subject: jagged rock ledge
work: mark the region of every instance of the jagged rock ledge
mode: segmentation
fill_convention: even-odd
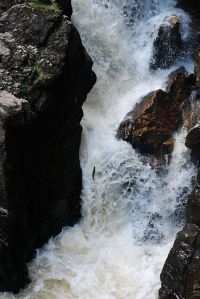
[[[63,226],[74,225],[80,218],[80,193],[82,186],[82,177],[79,159],[79,149],[81,134],[82,105],[96,80],[96,76],[92,70],[92,61],[83,46],[78,32],[70,21],[70,16],[63,15],[62,10],[55,4],[44,4],[37,1],[11,1],[3,0],[0,6],[2,14],[0,18],[0,133],[0,241],[0,291],[11,291],[16,292],[29,281],[26,263],[34,256],[35,249],[41,246],[51,237],[59,233]],[[14,2],[19,4],[13,6]]]
[[[175,299],[179,298],[184,299],[196,299],[200,298],[200,163],[199,165],[200,157],[200,131],[199,126],[196,126],[190,130],[186,139],[186,144],[192,151],[192,155],[193,161],[197,164],[198,170],[197,176],[194,188],[190,196],[189,195],[186,211],[186,224],[182,231],[179,232],[172,248],[167,258],[161,274],[161,288],[159,292],[159,299]],[[195,74],[197,78],[196,82],[195,99],[196,103],[198,103],[194,112],[194,117],[196,121],[196,124],[199,123],[200,117],[199,109],[200,97],[200,59],[199,61],[200,53],[200,47],[197,48],[195,62]],[[178,4],[188,11],[194,19],[193,24],[195,30],[198,31],[199,26],[200,4],[198,1],[179,0]]]

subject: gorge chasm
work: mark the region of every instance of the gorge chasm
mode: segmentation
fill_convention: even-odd
[[[123,0],[56,0],[0,0],[0,298],[5,299],[157,299],[200,299],[200,59],[199,33],[200,29],[200,5],[198,1],[178,0]]]

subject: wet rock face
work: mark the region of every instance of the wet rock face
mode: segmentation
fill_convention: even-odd
[[[80,123],[82,116],[82,105],[95,82],[96,78],[92,70],[92,61],[82,45],[79,34],[67,17],[63,16],[61,11],[52,5],[41,4],[34,1],[26,4],[18,4],[10,8],[0,19],[0,137],[0,191],[2,195],[0,205],[0,291],[12,291],[16,292],[29,281],[26,264],[33,256],[35,248],[42,246],[50,237],[59,233],[63,226],[72,225],[80,219],[80,193],[82,186],[82,175],[79,160],[79,148],[82,129]],[[9,215],[1,215],[1,208],[6,209]]]
[[[177,6],[183,9],[188,12],[192,15],[196,17],[197,18],[199,18],[200,16],[200,5],[199,1],[195,0],[178,0],[177,2]]]
[[[197,248],[199,241],[199,235],[200,231],[198,226],[188,223],[182,231],[178,234],[175,242],[171,250],[163,268],[161,275],[162,286],[159,292],[159,299],[168,299],[185,298],[189,299],[200,298],[198,297],[188,296],[188,291],[191,277],[189,278],[192,270],[192,266],[195,256]]]
[[[161,276],[161,288],[159,292],[159,298],[162,299],[180,298],[185,299],[195,299],[200,298],[200,285],[199,281],[200,273],[200,266],[199,262],[200,254],[200,221],[199,217],[200,209],[200,171],[197,177],[197,182],[195,187],[193,191],[188,200],[187,209],[186,221],[186,225],[182,231],[177,235],[175,242],[169,254],[162,271]]]
[[[187,220],[189,223],[193,223],[199,227],[200,227],[200,219],[199,215],[200,211],[200,172],[199,170],[197,177],[197,181],[193,191],[192,192],[190,197],[188,201],[187,208]]]
[[[181,68],[171,74],[168,81],[167,91],[159,90],[152,92],[143,98],[141,102],[125,117],[125,120],[121,123],[117,133],[117,137],[130,143],[134,148],[138,148],[143,153],[153,154],[156,156],[162,154],[169,154],[173,149],[173,143],[171,139],[172,135],[183,122],[183,113],[184,105],[188,104],[189,86],[190,84],[188,75],[183,68]]]
[[[182,299],[196,299],[200,298],[200,285],[199,281],[200,273],[200,265],[199,261],[200,257],[200,170],[199,166],[200,152],[200,130],[199,125],[196,125],[189,130],[185,143],[188,148],[191,149],[193,161],[198,162],[198,172],[194,188],[188,199],[186,211],[186,224],[183,230],[178,234],[172,249],[169,254],[161,274],[161,288],[159,294],[161,299],[181,298]],[[191,116],[193,125],[199,122],[199,80],[196,81],[195,96],[194,100],[197,102],[193,106],[195,108]],[[199,60],[197,55],[196,60],[196,76],[198,77]]]
[[[154,69],[163,68],[169,68],[177,59],[180,55],[183,47],[183,44],[180,31],[180,20],[175,16],[167,20],[166,23],[161,26],[158,32],[158,35],[154,42],[153,47],[153,53],[152,60],[150,64],[150,68]]]

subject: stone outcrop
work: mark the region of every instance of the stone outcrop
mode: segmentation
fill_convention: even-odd
[[[183,122],[183,112],[186,107],[190,105],[188,99],[190,92],[190,87],[193,83],[190,75],[189,77],[184,68],[180,68],[169,76],[166,91],[160,90],[153,91],[143,98],[141,102],[129,113],[127,115],[122,123],[121,123],[117,133],[117,137],[130,143],[134,148],[138,149],[143,153],[152,154],[156,156],[168,154],[173,150],[172,134],[176,131]]]
[[[191,288],[190,288],[192,272],[195,274],[192,269],[194,260],[198,255],[197,247],[199,242],[199,236],[200,231],[199,227],[192,223],[188,223],[180,233],[178,234],[172,249],[171,250],[162,271],[161,276],[162,286],[159,292],[159,299],[175,299],[180,298],[195,299],[199,298],[200,294],[197,288],[198,293],[196,292],[197,297],[191,294]],[[200,268],[195,270],[200,271]]]
[[[200,254],[200,216],[200,171],[197,177],[196,185],[193,191],[188,200],[186,220],[186,224],[182,231],[178,233],[174,244],[169,254],[162,271],[161,275],[161,279],[162,285],[159,294],[159,299],[174,299],[178,298],[189,299],[195,299],[200,298],[200,284],[199,280],[200,274],[200,266],[199,262]]]
[[[185,145],[193,151],[191,151],[193,160],[197,163],[198,168],[198,172],[194,188],[190,196],[189,195],[186,211],[186,224],[182,231],[178,233],[174,244],[169,254],[162,271],[161,276],[161,288],[159,292],[159,299],[171,299],[175,298],[188,299],[195,299],[200,298],[200,262],[199,264],[200,256],[200,170],[199,166],[200,156],[200,130],[199,125],[195,125],[187,134]],[[199,120],[199,79],[196,82],[196,87],[194,99],[197,103],[195,110],[192,116],[193,126],[195,119],[197,124]],[[196,59],[196,75],[198,79],[198,70],[200,61],[197,54]]]
[[[96,79],[95,75],[92,70],[92,62],[81,42],[80,36],[67,16],[63,16],[63,12],[57,5],[41,3],[35,0],[13,6],[1,15],[0,24],[0,165],[0,291],[11,291],[16,292],[29,281],[26,263],[33,257],[36,248],[41,247],[50,237],[59,233],[63,226],[74,225],[80,218],[80,193],[82,186],[82,175],[79,160],[79,148],[82,129],[80,123],[82,116],[82,105],[86,98]]]
[[[180,28],[180,21],[178,17],[174,16],[173,16],[164,23],[159,29],[157,37],[154,41],[153,48],[153,52],[152,59],[150,64],[150,68],[154,69],[163,68],[169,68],[177,59],[180,55],[183,48],[183,42],[181,37]]]

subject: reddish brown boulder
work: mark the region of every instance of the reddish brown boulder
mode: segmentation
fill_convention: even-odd
[[[189,87],[190,81],[187,73],[184,68],[180,68],[169,76],[167,91],[159,90],[154,91],[145,96],[139,104],[126,116],[124,121],[121,123],[117,133],[117,137],[130,143],[134,148],[138,148],[142,152],[156,155],[159,153],[165,154],[171,152],[173,145],[168,142],[172,135],[179,127],[183,122],[183,110],[189,103],[188,99],[189,95]]]

